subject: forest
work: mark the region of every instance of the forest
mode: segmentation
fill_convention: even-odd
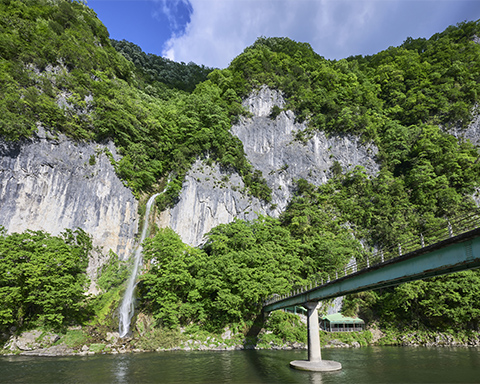
[[[248,114],[241,104],[242,98],[263,85],[282,91],[287,101],[285,108],[294,111],[297,121],[308,123],[306,130],[297,133],[296,140],[303,142],[320,130],[332,135],[355,134],[379,147],[380,172],[373,177],[360,167],[345,172],[338,163],[332,169],[333,178],[319,187],[298,179],[295,196],[279,218],[261,217],[251,222],[239,220],[212,229],[203,248],[190,248],[171,229],[156,229],[144,245],[145,269],[139,285],[139,311],[151,315],[159,327],[174,329],[191,323],[215,331],[231,323],[250,328],[260,314],[262,300],[273,293],[284,294],[299,284],[306,284],[312,274],[325,275],[375,247],[390,246],[454,217],[477,208],[472,196],[480,186],[479,148],[448,133],[450,129],[465,130],[476,115],[480,91],[480,45],[475,42],[480,32],[480,22],[463,22],[427,39],[406,38],[403,44],[372,55],[326,60],[308,45],[285,38],[259,38],[223,70],[190,63],[178,63],[144,52],[132,42],[110,40],[107,30],[92,10],[79,1],[0,0],[0,135],[3,140],[26,140],[41,126],[79,141],[113,140],[122,158],[114,164],[117,174],[137,197],[158,192],[167,183],[167,190],[156,203],[159,210],[175,204],[187,171],[196,159],[219,164],[225,170],[242,175],[247,193],[269,202],[272,194],[262,174],[247,161],[241,141],[230,133],[231,125]],[[118,298],[128,266],[111,255],[111,262],[102,267],[98,284],[104,293],[95,298],[82,295],[88,284],[85,270],[89,244],[88,235],[77,230],[56,237],[40,232],[10,234],[0,231],[0,302],[0,329],[4,331],[13,326],[23,329],[39,326],[62,327],[73,324],[87,324],[97,317],[111,327],[107,312]],[[345,298],[345,313],[360,315],[385,327],[478,330],[480,315],[480,272],[472,271],[407,284]],[[279,107],[272,109],[272,118],[282,112]],[[45,274],[53,276],[50,283],[45,282]]]

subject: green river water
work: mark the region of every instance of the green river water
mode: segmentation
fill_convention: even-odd
[[[308,383],[319,384],[340,383],[344,384],[357,383],[480,383],[480,348],[371,347],[354,349],[322,349],[322,358],[342,362],[343,370],[335,372],[316,373],[297,371],[289,367],[290,360],[307,359],[307,351],[283,351],[259,350],[214,352],[214,351],[144,353],[115,355],[96,355],[85,357],[46,357],[4,356],[0,357],[0,383],[200,383]]]

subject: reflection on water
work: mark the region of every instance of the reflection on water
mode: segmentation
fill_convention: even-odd
[[[476,383],[480,382],[480,348],[413,348],[391,347],[371,347],[355,349],[326,349],[321,352],[325,359],[342,362],[343,369],[335,372],[305,372],[295,370],[289,367],[289,361],[307,358],[307,351],[277,351],[169,352],[115,355],[99,355],[84,357],[28,357],[22,356],[0,357],[0,382],[11,383],[219,383],[297,383],[326,384],[343,383]]]
[[[121,384],[128,383],[128,377],[129,367],[131,359],[130,360],[129,356],[124,355],[120,355],[118,358],[113,361],[114,362],[111,366],[111,370],[112,376],[116,378],[115,382]]]

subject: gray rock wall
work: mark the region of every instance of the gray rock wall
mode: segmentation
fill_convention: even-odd
[[[243,190],[244,186],[242,179],[237,173],[230,174],[221,170],[218,165],[208,166],[199,159],[186,176],[178,202],[174,208],[161,212],[156,224],[162,227],[170,227],[181,236],[182,241],[193,246],[201,245],[204,241],[204,235],[217,225],[231,222],[236,218],[247,220],[252,220],[256,218],[258,213],[266,215],[266,207],[257,199],[247,195]]]
[[[474,110],[474,117],[472,121],[466,129],[461,129],[458,127],[453,127],[448,129],[444,129],[444,131],[456,137],[459,142],[465,141],[466,142],[470,142],[476,147],[480,155],[480,110],[477,105]],[[480,188],[476,187],[472,197],[477,206],[480,207]]]
[[[285,209],[292,196],[294,181],[299,178],[303,178],[314,184],[319,185],[327,181],[334,161],[338,161],[344,170],[349,170],[358,165],[364,166],[370,174],[375,174],[380,167],[375,162],[376,146],[369,144],[365,145],[356,136],[333,136],[328,138],[322,133],[317,134],[305,144],[293,140],[296,131],[305,129],[305,125],[296,123],[293,111],[282,112],[275,120],[269,118],[273,105],[284,108],[285,102],[280,92],[264,87],[250,95],[244,102],[244,106],[252,113],[252,117],[242,119],[239,123],[232,127],[232,133],[240,138],[243,143],[246,154],[253,166],[261,171],[273,193],[271,204],[266,204],[241,192],[244,186],[239,175],[222,172],[218,166],[208,167],[199,160],[187,175],[179,200],[175,207],[162,213],[158,222],[159,226],[169,226],[179,234],[184,242],[193,246],[201,245],[205,234],[218,224],[231,222],[236,218],[251,220],[259,214],[277,216]]]
[[[90,275],[93,276],[97,266],[103,262],[102,254],[107,254],[110,248],[124,259],[131,252],[138,225],[137,208],[138,204],[130,190],[124,186],[115,174],[114,169],[104,151],[105,146],[94,144],[76,144],[62,136],[56,139],[47,139],[47,135],[40,128],[38,136],[28,141],[13,143],[0,141],[0,226],[4,226],[8,233],[30,230],[43,230],[55,235],[67,228],[81,228],[92,236],[94,246],[99,247],[103,250],[92,257],[89,269]],[[111,143],[110,149],[113,153],[115,149]]]
[[[299,131],[303,131],[307,126],[295,122],[295,117],[292,111],[281,112],[273,121],[269,116],[274,105],[283,109],[285,102],[280,92],[264,87],[250,95],[244,102],[244,106],[252,113],[254,117],[242,119],[240,123],[232,127],[232,132],[242,141],[248,158],[255,168],[261,170],[273,192],[273,202],[277,207],[274,214],[278,215],[283,212],[292,196],[294,181],[302,178],[317,186],[327,182],[331,175],[330,169],[336,160],[342,167],[343,171],[351,170],[358,165],[362,166],[372,175],[378,173],[379,167],[375,160],[378,150],[375,145],[362,143],[359,137],[351,135],[332,135],[328,137],[322,132],[316,134],[304,144],[295,140],[295,134]]]
[[[461,129],[457,127],[453,127],[445,131],[458,139],[461,140],[469,141],[473,144],[478,147],[480,144],[480,111],[478,107],[474,110],[474,117],[472,121],[466,129]]]

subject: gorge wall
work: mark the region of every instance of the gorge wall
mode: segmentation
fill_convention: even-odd
[[[263,87],[250,95],[243,104],[251,113],[251,117],[243,118],[231,130],[243,143],[245,152],[252,165],[262,173],[272,191],[272,202],[267,204],[241,192],[244,186],[239,175],[226,173],[217,166],[210,167],[198,160],[187,176],[178,202],[174,208],[162,212],[158,221],[159,226],[169,226],[177,232],[185,243],[196,246],[204,242],[204,234],[218,224],[231,222],[236,218],[248,220],[255,218],[258,214],[276,216],[283,212],[292,196],[295,180],[303,178],[316,185],[324,184],[331,175],[331,168],[336,160],[344,171],[353,169],[357,165],[363,166],[372,175],[379,171],[379,165],[374,161],[377,150],[374,144],[362,143],[359,137],[348,135],[327,137],[324,133],[318,133],[305,143],[295,141],[295,133],[306,128],[305,124],[298,124],[292,111],[282,111],[274,120],[269,117],[274,106],[284,109],[285,101],[280,92]]]
[[[473,144],[478,148],[480,145],[480,112],[477,106],[474,112],[474,118],[466,129],[461,129],[454,127],[447,130],[447,134],[448,133],[456,137],[460,141],[469,141]],[[473,196],[473,198],[477,206],[480,207],[480,188],[476,187]]]
[[[230,130],[242,141],[248,158],[254,167],[261,171],[272,191],[272,202],[265,203],[247,194],[240,176],[222,169],[217,164],[209,165],[199,159],[187,174],[178,202],[174,207],[158,214],[155,222],[161,227],[169,226],[179,234],[184,242],[193,246],[201,245],[205,240],[204,235],[217,225],[232,222],[235,218],[251,220],[262,214],[278,217],[292,197],[295,180],[303,178],[316,185],[324,184],[332,175],[331,169],[336,161],[345,172],[360,164],[373,176],[380,168],[375,159],[377,149],[374,144],[362,142],[359,137],[348,135],[328,135],[317,133],[304,143],[295,140],[295,133],[307,127],[295,121],[294,113],[285,109],[273,119],[269,116],[275,105],[283,110],[285,102],[280,92],[263,87],[244,100],[244,105],[251,113],[251,117],[244,117]],[[131,253],[138,228],[138,203],[129,189],[118,178],[105,152],[106,148],[115,156],[115,147],[111,144],[75,143],[61,135],[54,137],[40,129],[34,138],[16,143],[0,141],[0,226],[4,226],[8,232],[21,232],[27,229],[44,230],[55,235],[67,228],[81,228],[92,236],[94,245],[101,248],[91,261],[88,271],[92,277],[110,248],[123,259]],[[451,132],[460,139],[467,138],[478,145],[480,121],[478,117],[465,132]]]
[[[0,142],[0,226],[4,226],[8,233],[30,230],[43,230],[54,235],[58,234],[66,228],[81,228],[92,236],[93,245],[101,248],[100,252],[95,252],[89,266],[89,275],[93,277],[98,266],[102,261],[102,254],[106,255],[110,248],[122,258],[128,256],[134,245],[134,238],[138,225],[137,202],[130,190],[123,185],[116,175],[114,169],[105,153],[106,148],[115,153],[113,144],[106,145],[74,143],[63,136],[51,137],[40,128],[36,136],[32,139],[19,142]]]

